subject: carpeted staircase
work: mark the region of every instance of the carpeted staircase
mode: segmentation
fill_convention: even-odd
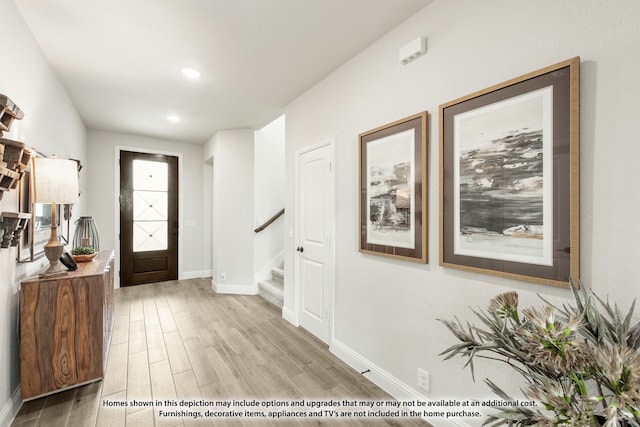
[[[271,272],[272,278],[258,282],[258,294],[277,307],[282,308],[284,296],[284,272],[283,268],[274,268]]]

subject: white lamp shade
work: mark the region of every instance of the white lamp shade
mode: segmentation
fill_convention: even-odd
[[[78,203],[78,178],[77,161],[53,158],[43,158],[35,157],[33,171],[34,175],[34,202],[47,204],[51,203],[66,204]]]

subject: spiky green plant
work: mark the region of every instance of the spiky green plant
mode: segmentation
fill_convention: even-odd
[[[494,408],[497,412],[488,415],[483,425],[498,426],[570,426],[574,427],[599,426],[607,427],[622,426],[640,426],[640,322],[634,320],[635,301],[624,316],[617,306],[570,282],[575,302],[558,307],[541,298],[546,305],[519,310],[517,292],[500,294],[491,300],[486,310],[472,310],[481,323],[479,326],[458,320],[440,320],[459,341],[441,353],[445,360],[460,357],[467,360],[464,367],[469,367],[475,382],[474,362],[478,359],[488,359],[504,363],[521,375],[525,382],[521,390],[526,397],[539,403],[536,407],[511,406]],[[490,379],[484,379],[492,391],[505,401],[515,401]]]

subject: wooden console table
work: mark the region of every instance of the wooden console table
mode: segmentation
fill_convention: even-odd
[[[22,399],[27,400],[102,379],[104,375],[114,317],[113,288],[113,251],[101,251],[91,262],[78,263],[78,269],[63,276],[48,278],[33,277],[22,281],[20,295],[20,358]]]

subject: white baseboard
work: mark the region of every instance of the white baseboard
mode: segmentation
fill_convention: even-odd
[[[18,413],[22,404],[21,397],[20,399],[21,391],[19,386],[12,395],[10,400],[6,403],[0,412],[0,426],[10,426],[15,417]]]
[[[199,271],[183,272],[181,275],[180,280],[185,280],[189,279],[202,278],[212,277],[212,271],[210,270],[202,270],[204,271]]]
[[[237,285],[225,283],[221,284],[217,283],[212,279],[212,290],[217,293],[222,294],[228,294],[251,295],[255,295],[258,293],[258,289],[257,285]]]
[[[291,324],[296,327],[298,327],[299,326],[298,321],[296,314],[293,310],[286,308],[288,307],[283,307],[282,312],[282,317]]]
[[[408,385],[399,380],[389,373],[339,341],[334,339],[330,347],[331,352],[357,371],[360,372],[370,371],[363,375],[375,384],[395,398],[401,401],[408,400],[417,400],[426,401],[430,400],[420,393]],[[472,427],[460,419],[440,419],[426,419],[427,422],[437,427],[444,425],[460,427]]]
[[[346,363],[361,373],[369,369],[371,371],[364,375],[381,388],[398,400],[427,400],[424,396],[409,386],[402,382],[380,367],[376,365],[339,341],[334,339],[331,346],[331,351]]]

